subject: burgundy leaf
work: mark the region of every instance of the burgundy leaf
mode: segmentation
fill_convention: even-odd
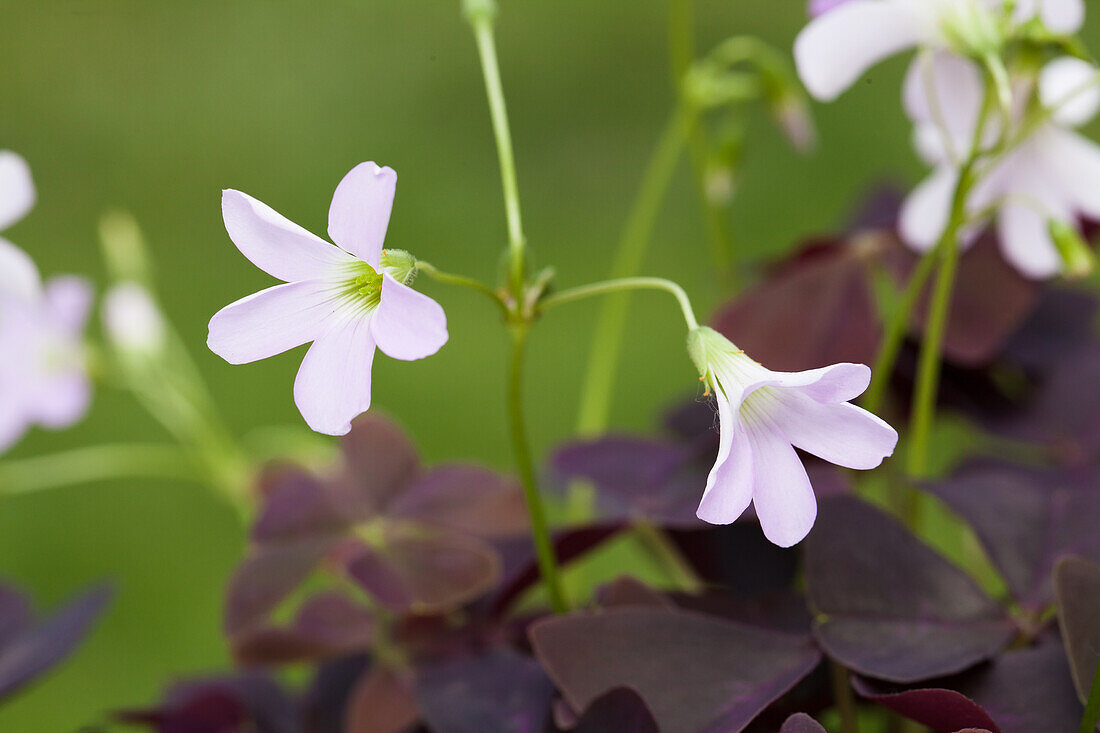
[[[1067,352],[1075,349],[1092,338],[1097,312],[1100,308],[1100,302],[1093,293],[1063,289],[1046,288],[1036,308],[1022,326],[1013,335],[1004,349],[1004,356],[1013,363],[1032,370],[1045,370],[1062,360]]]
[[[1041,610],[1054,597],[1051,576],[1057,556],[1074,553],[1100,562],[1100,473],[1095,469],[1072,471],[1024,466],[988,459],[970,461],[947,479],[927,485],[927,490],[936,495],[973,527],[987,552],[1004,577],[1017,600],[1030,610]]]
[[[341,531],[355,521],[348,507],[340,505],[336,493],[330,490],[317,478],[303,469],[285,466],[266,469],[261,481],[264,486],[264,504],[253,526],[252,536],[255,541],[262,542],[297,540]]]
[[[229,583],[225,615],[225,632],[233,637],[263,622],[268,614],[303,582],[307,579],[324,556],[338,544],[338,538],[322,537],[301,539],[280,544],[262,545],[255,547],[236,569]]]
[[[854,683],[859,693],[932,728],[947,733],[964,728],[984,729],[997,733],[1023,733],[1076,731],[1084,708],[1077,698],[1061,646],[1054,641],[1032,648],[1007,652],[989,664],[962,675],[937,681],[928,688],[902,688],[857,678]]]
[[[123,710],[113,716],[121,722],[144,723],[163,733],[237,733],[243,730],[253,730],[264,733],[300,733],[297,708],[294,701],[269,677],[262,675],[243,675],[239,677],[228,677],[189,681],[177,684],[170,689],[159,707],[145,710]]]
[[[811,717],[803,713],[796,713],[787,718],[782,727],[779,733],[826,733],[825,729]]]
[[[595,591],[595,600],[598,605],[604,608],[627,606],[643,606],[672,608],[675,604],[666,596],[635,578],[625,575],[609,583],[602,586]]]
[[[342,733],[402,733],[415,723],[420,717],[410,686],[392,671],[381,667],[376,667],[361,678],[352,693],[347,710],[347,724]]]
[[[524,499],[519,485],[512,479],[485,468],[469,465],[446,465],[435,469],[420,477],[390,503],[385,513],[387,517],[421,522],[463,533],[488,538],[505,537],[529,534],[529,522]]]
[[[1058,618],[1074,684],[1081,703],[1086,704],[1100,656],[1100,565],[1080,558],[1066,557],[1059,561],[1055,570],[1054,581],[1058,602]]]
[[[0,584],[0,650],[11,639],[31,625],[33,617],[31,605],[26,595],[19,590],[13,585]]]
[[[540,733],[545,730],[549,718],[553,686],[546,674],[535,660],[502,647],[482,655],[448,662],[425,669],[418,675],[415,686],[415,699],[425,722],[431,730],[447,733],[482,733],[488,731],[504,733]]]
[[[162,733],[231,733],[239,731],[250,722],[250,715],[243,702],[229,691],[210,689],[195,694],[189,699],[171,708],[159,708],[120,711],[113,716],[117,721],[132,724],[144,724]]]
[[[961,671],[996,654],[1014,638],[1014,628],[1003,608],[983,593],[973,580],[908,532],[899,522],[862,501],[847,497],[834,497],[821,502],[816,526],[804,544],[806,583],[810,604],[817,614],[814,633],[827,653],[852,669],[867,675],[898,682],[911,682]]]
[[[375,626],[373,616],[364,608],[336,592],[326,591],[313,596],[302,605],[293,624],[289,627],[262,627],[248,630],[231,639],[235,659],[242,664],[267,665],[319,659],[366,650],[373,638]]]
[[[719,731],[731,733],[742,730],[755,716],[813,670],[821,656],[808,638],[765,631],[690,612],[660,608],[626,607],[591,613],[577,613],[545,619],[534,624],[529,632],[537,656],[573,708],[583,710],[608,691],[621,687],[632,687],[645,701],[663,731]]]
[[[367,673],[370,661],[365,653],[328,660],[320,664],[314,673],[301,703],[302,715],[305,731],[309,733],[347,733],[346,719],[352,692]]]
[[[791,589],[774,590],[747,597],[719,588],[712,588],[699,595],[673,594],[676,604],[682,608],[716,616],[748,625],[797,634],[810,634],[812,626],[812,617],[807,608],[805,598]]]
[[[501,561],[495,550],[480,540],[466,536],[414,527],[387,525],[384,538],[378,546],[359,545],[358,552],[348,561],[347,570],[351,577],[380,602],[391,610],[421,614],[439,613],[455,609],[493,588],[501,576]]]
[[[690,531],[671,531],[670,537],[696,572],[703,580],[725,588],[744,597],[775,590],[788,588],[793,580],[798,562],[798,550],[780,548],[766,540],[755,523],[735,522],[734,524]]]
[[[376,414],[366,414],[353,421],[351,431],[342,438],[341,445],[344,455],[346,471],[343,482],[361,499],[364,514],[379,513],[417,477],[419,463],[414,447],[402,431],[389,420]]]
[[[64,660],[76,647],[102,613],[113,594],[113,590],[107,585],[99,585],[82,593],[41,621],[32,623],[17,630],[12,628],[5,642],[0,648],[0,698],[6,697],[25,686]],[[9,604],[13,603],[9,594]]]
[[[722,307],[712,320],[712,325],[755,359],[773,369],[794,371],[810,369],[838,362],[870,363],[874,358],[881,335],[867,266],[880,254],[881,238],[873,235],[861,235],[848,240],[824,241],[809,246],[731,303]]]
[[[607,733],[611,731],[618,733],[660,733],[657,723],[642,698],[632,689],[624,687],[614,689],[597,698],[588,708],[570,730],[574,733]]]

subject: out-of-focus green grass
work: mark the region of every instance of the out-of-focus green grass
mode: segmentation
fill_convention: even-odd
[[[204,349],[206,321],[220,306],[271,283],[232,247],[220,223],[219,189],[241,188],[313,231],[323,233],[331,190],[350,167],[369,158],[395,167],[401,180],[388,240],[450,270],[492,278],[505,234],[496,161],[475,53],[455,0],[302,2],[75,0],[30,3],[0,2],[0,146],[23,153],[33,167],[41,200],[28,218],[5,234],[32,254],[46,274],[86,272],[102,280],[94,227],[104,209],[121,206],[135,213],[151,241],[163,303],[192,348],[234,432],[299,421],[290,394],[301,351],[248,366],[230,367]],[[242,536],[231,513],[194,486],[127,480],[1,500],[0,574],[29,587],[46,606],[99,577],[113,578],[120,594],[95,634],[60,672],[0,708],[0,731],[69,731],[101,719],[101,710],[150,702],[172,677],[215,669],[227,662],[219,626],[223,584],[242,551]],[[504,1],[498,41],[516,148],[527,233],[538,265],[555,265],[561,287],[602,277],[637,182],[669,109],[663,1]],[[886,178],[908,182],[920,175],[897,98],[903,62],[895,60],[874,71],[838,104],[816,108],[822,143],[815,156],[799,158],[765,122],[755,122],[732,226],[746,259],[784,252],[802,236],[833,227],[868,184]],[[447,307],[452,341],[437,357],[410,364],[379,358],[374,367],[374,404],[402,421],[432,460],[459,458],[508,466],[503,406],[504,335],[490,306],[471,294],[424,282],[424,288]],[[637,297],[614,402],[615,429],[648,430],[661,407],[696,388],[677,312],[661,295]],[[529,386],[532,430],[539,454],[570,433],[595,302],[549,314],[533,336]],[[683,281],[704,314],[717,300],[691,182],[682,168],[659,223],[646,270]],[[787,48],[804,20],[802,0],[699,0],[699,44],[705,48],[729,34],[754,33]],[[102,441],[154,439],[161,431],[124,395],[101,389],[89,418],[66,434],[31,433],[11,455],[26,456]]]

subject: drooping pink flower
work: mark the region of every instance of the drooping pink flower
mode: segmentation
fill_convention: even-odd
[[[815,0],[810,7],[813,18],[796,39],[794,53],[799,74],[810,93],[819,100],[831,101],[847,89],[876,63],[905,50],[917,47],[929,50],[950,49],[962,55],[993,53],[1004,43],[1003,35],[1012,23],[1004,23],[1008,0]],[[1071,33],[1079,29],[1084,19],[1084,0],[1016,0],[1011,19],[1017,23],[1026,22],[1037,16],[1053,32]]]
[[[1047,115],[1017,145],[984,172],[965,204],[970,216],[994,211],[1000,243],[1005,256],[1025,277],[1044,278],[1059,274],[1064,264],[1050,233],[1051,221],[1074,227],[1079,216],[1100,217],[1100,147],[1072,129],[1089,121],[1100,108],[1100,70],[1082,60],[1065,57],[1050,62],[1039,74],[1037,89],[1025,80],[1013,85],[1013,109],[1006,132],[995,118],[984,131],[983,145],[991,144],[1000,133],[1012,137],[1025,133],[1034,113]],[[901,211],[900,229],[904,240],[918,251],[934,246],[946,225],[960,166],[972,147],[984,92],[981,71],[974,62],[942,51],[916,59],[905,85],[906,110],[916,124],[915,137],[918,150],[935,171],[911,193]],[[1031,105],[1034,94],[1039,105]]]
[[[698,518],[714,524],[731,524],[753,503],[766,538],[782,548],[796,544],[808,534],[815,521],[817,509],[815,493],[795,447],[838,465],[855,469],[872,469],[893,453],[898,439],[897,431],[876,416],[850,403],[869,386],[870,368],[857,364],[842,364],[801,372],[776,372],[763,367],[714,330],[705,327],[695,330],[689,339],[689,351],[718,403],[720,436],[719,452],[697,511]]]
[[[445,313],[435,301],[407,286],[416,270],[406,252],[386,254],[382,248],[395,193],[396,175],[392,169],[366,161],[350,171],[338,185],[330,207],[328,233],[336,245],[330,244],[293,223],[250,196],[232,189],[222,192],[223,221],[234,244],[257,267],[285,282],[249,296],[222,309],[210,320],[208,347],[231,364],[252,363],[312,341],[293,384],[295,403],[309,426],[318,432],[339,436],[348,432],[353,418],[369,408],[371,399],[371,367],[376,347],[392,358],[411,361],[435,354],[448,339]]]

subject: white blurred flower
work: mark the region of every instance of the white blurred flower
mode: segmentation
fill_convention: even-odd
[[[147,290],[136,282],[123,282],[110,289],[104,298],[102,306],[102,318],[105,330],[110,341],[120,351],[138,354],[152,354],[163,350],[166,337],[165,324],[161,313]]]

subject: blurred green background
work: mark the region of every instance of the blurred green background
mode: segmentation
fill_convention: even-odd
[[[290,394],[302,350],[252,365],[231,367],[205,350],[206,322],[219,307],[272,283],[229,242],[221,223],[218,192],[228,186],[246,191],[312,231],[323,233],[332,189],[350,167],[368,158],[396,168],[401,182],[387,241],[447,269],[493,280],[505,234],[499,179],[475,48],[454,0],[332,0],[322,3],[231,0],[14,0],[0,2],[0,145],[28,159],[40,193],[37,208],[5,235],[31,253],[45,274],[88,273],[104,284],[95,231],[100,213],[114,206],[133,211],[148,236],[162,302],[189,344],[234,433],[270,425],[301,424]],[[232,513],[195,485],[121,480],[4,499],[0,515],[0,574],[29,588],[47,608],[90,581],[111,577],[121,592],[95,633],[64,668],[0,708],[0,731],[71,731],[103,721],[102,710],[151,702],[171,678],[221,668],[228,662],[220,630],[222,588],[244,545]],[[643,168],[671,107],[664,1],[505,0],[499,24],[499,49],[515,141],[526,228],[538,265],[554,265],[562,288],[603,276]],[[909,184],[921,174],[898,101],[902,59],[878,67],[837,104],[815,107],[821,140],[817,153],[802,158],[757,114],[731,223],[743,258],[757,259],[786,251],[803,236],[837,226],[866,187],[885,178]],[[437,357],[410,364],[379,357],[374,366],[374,404],[407,426],[428,460],[466,459],[508,467],[502,384],[506,340],[493,309],[475,295],[422,280],[421,285],[447,308],[452,340]],[[615,430],[648,430],[662,407],[696,389],[678,312],[663,295],[636,297],[612,413]],[[534,332],[529,377],[531,428],[539,455],[570,434],[596,301],[586,301],[551,313]],[[704,314],[721,298],[709,269],[698,204],[684,164],[660,218],[645,271],[681,280]],[[157,439],[162,431],[129,397],[101,388],[87,419],[61,435],[32,431],[9,456],[19,458],[97,442]],[[804,21],[803,0],[698,0],[698,33],[701,50],[729,35],[751,32],[787,49]],[[1086,37],[1097,38],[1095,16]]]

